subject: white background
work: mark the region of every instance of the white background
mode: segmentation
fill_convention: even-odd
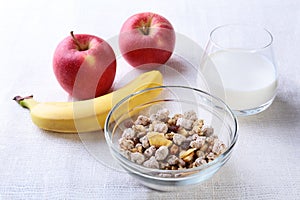
[[[0,85],[0,199],[145,199],[299,199],[300,193],[300,146],[299,132],[300,128],[300,74],[299,70],[300,34],[300,0],[254,0],[250,1],[228,0],[193,1],[157,0],[147,1],[135,0],[83,1],[59,0],[45,1],[32,1],[0,0],[0,56],[1,60]],[[57,83],[52,70],[52,58],[56,45],[72,30],[76,33],[85,33],[97,35],[104,39],[108,39],[117,35],[124,21],[134,13],[149,11],[158,13],[169,19],[177,32],[185,35],[204,48],[210,31],[217,26],[230,23],[250,23],[265,26],[274,35],[274,49],[279,68],[279,88],[277,97],[269,109],[258,115],[239,119],[240,135],[238,143],[229,162],[212,178],[195,189],[182,192],[162,193],[143,187],[128,175],[111,169],[98,162],[86,149],[77,135],[51,133],[42,131],[33,125],[30,120],[29,112],[16,104],[12,99],[16,95],[28,95],[33,94],[38,101],[66,101],[68,96]],[[123,66],[118,66],[119,73]]]

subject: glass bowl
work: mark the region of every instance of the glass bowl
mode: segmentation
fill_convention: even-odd
[[[237,140],[238,136],[237,130],[238,128],[237,120],[230,108],[220,99],[200,90],[194,88],[182,86],[160,86],[143,90],[130,95],[123,99],[114,106],[108,115],[105,125],[105,138],[111,153],[115,160],[131,175],[144,185],[156,190],[167,191],[171,191],[194,186],[212,177],[229,159]],[[124,154],[120,149],[119,140],[122,136],[124,130],[132,125],[139,115],[149,116],[162,109],[168,109],[171,116],[193,110],[197,115],[199,119],[203,119],[205,123],[213,127],[215,135],[226,145],[226,149],[216,158],[210,162],[197,167],[184,169],[170,170],[149,168],[131,161]]]

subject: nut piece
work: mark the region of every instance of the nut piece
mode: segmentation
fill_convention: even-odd
[[[147,157],[149,157],[153,156],[156,150],[157,149],[153,146],[150,147],[144,151],[144,155]]]
[[[215,158],[215,154],[211,152],[206,156],[208,160],[214,160]]]
[[[149,157],[151,158],[143,163],[143,164],[145,167],[154,168],[159,168],[159,164],[157,160],[156,160],[154,156],[151,156],[153,157]]]
[[[121,149],[120,152],[124,157],[130,160],[131,151],[130,153],[130,151]]]
[[[197,151],[196,152],[196,156],[199,158],[203,158],[204,160],[205,154],[203,151],[199,150]]]
[[[137,120],[133,123],[137,125],[141,125],[145,126],[149,124],[150,123],[150,119],[147,117],[143,115],[139,115],[141,116],[138,116]]]
[[[149,146],[149,141],[147,135],[146,135],[141,138],[139,139],[141,140],[139,140],[144,148],[148,148],[150,145]]]
[[[178,118],[180,118],[184,116],[181,114],[176,114],[170,119],[169,119],[167,123],[170,125],[176,125]]]
[[[202,127],[202,131],[205,136],[211,136],[214,132],[214,130],[211,126],[203,125]]]
[[[119,140],[119,144],[121,148],[125,150],[129,150],[133,148],[134,146],[134,142],[132,140],[128,140],[125,138],[120,138]]]
[[[135,135],[135,131],[131,128],[127,128],[123,131],[122,138],[128,139],[126,140],[133,139]]]
[[[209,136],[211,137],[206,137],[206,142],[209,144],[213,144],[215,139],[216,139],[215,136]]]
[[[191,141],[190,145],[192,148],[196,148],[199,149],[204,145],[206,141],[206,137],[202,136],[199,136],[195,139],[197,140]]]
[[[204,124],[204,120],[202,119],[198,119],[193,122],[193,126],[197,126],[201,128],[202,128],[202,127]]]
[[[207,163],[207,161],[201,157],[200,157],[196,159],[193,165],[197,167]]]
[[[188,136],[190,134],[185,130],[187,129],[185,129],[181,127],[180,127],[177,132],[178,133],[184,136]]]
[[[155,124],[154,125],[154,131],[157,132],[163,133],[167,133],[168,129],[168,126],[164,123],[157,123]]]
[[[146,130],[145,132],[138,132],[137,134],[137,138],[141,138],[145,136],[147,134]]]
[[[201,136],[204,135],[202,128],[202,127],[204,123],[205,122],[201,119],[197,119],[199,120],[194,121],[192,131],[190,131],[194,134],[197,134]]]
[[[226,149],[226,145],[218,139],[215,139],[214,144],[212,148],[212,152],[218,155],[222,153]]]
[[[162,133],[154,132],[150,132],[146,135],[148,139],[151,146],[154,146],[158,148],[158,147],[163,146],[167,146],[167,147],[171,145],[172,143],[173,142],[165,138],[164,134]]]
[[[132,120],[128,119],[124,121],[124,127],[129,128],[133,127],[131,126],[135,124],[134,123]]]
[[[179,147],[177,145],[173,144],[170,149],[170,154],[173,154],[174,155],[178,153],[179,149]]]
[[[184,113],[183,118],[188,119],[194,121],[198,119],[197,116],[196,112],[191,110],[192,111],[188,111]]]
[[[209,146],[206,142],[200,149],[203,153],[204,152],[208,151]]]
[[[168,147],[164,146],[160,146],[162,147],[158,147],[160,148],[156,150],[155,155],[155,159],[159,161],[162,160],[163,160],[168,156],[169,152]]]
[[[194,125],[191,132],[194,134],[203,135],[205,134],[203,133],[201,127],[196,125],[195,127]]]
[[[158,111],[157,112],[156,114],[152,114],[150,117],[150,119],[152,122],[156,121],[167,122],[168,120],[169,112],[170,111],[166,109],[162,109]]]
[[[183,142],[182,143],[180,146],[180,150],[188,150],[190,146],[190,142],[192,141],[186,140]]]
[[[177,160],[179,160],[178,157],[177,157],[174,155],[170,155],[167,160],[167,163],[170,165],[174,165],[178,164],[179,161]]]
[[[160,121],[164,122],[168,122],[166,121],[170,118],[168,117],[170,113],[168,109],[164,108],[165,109],[162,109],[158,111],[157,112],[158,117],[159,115]]]
[[[188,130],[191,130],[192,128],[193,121],[188,119],[182,118],[178,118],[177,123],[176,121],[176,125],[184,128]]]
[[[132,153],[131,156],[131,161],[136,162],[138,164],[142,164],[145,160],[145,159],[144,155],[138,152],[134,152],[136,153]]]
[[[180,134],[175,133],[173,137],[173,142],[177,145],[181,145],[186,139],[186,137]]]
[[[133,125],[132,128],[136,133],[145,132],[146,130],[146,128],[142,125]]]

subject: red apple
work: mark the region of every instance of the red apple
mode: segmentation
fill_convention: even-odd
[[[173,27],[169,21],[165,18],[157,14],[149,12],[142,13],[136,14],[127,19],[123,25],[120,32],[119,39],[119,44],[120,50],[123,56],[128,63],[134,67],[138,67],[147,65],[152,66],[158,66],[167,62],[167,61],[171,56],[173,52],[175,44],[175,33]]]
[[[90,99],[107,93],[114,81],[116,70],[116,57],[114,52],[110,45],[107,42],[100,38],[92,35],[82,34],[78,34],[74,35],[72,31],[70,36],[67,37],[60,42],[55,51],[53,61],[53,70],[58,81],[64,90],[74,97],[80,99]]]

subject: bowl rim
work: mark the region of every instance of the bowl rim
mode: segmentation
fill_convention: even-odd
[[[118,156],[132,167],[139,170],[144,170],[148,172],[163,173],[177,173],[175,174],[182,173],[196,171],[205,169],[218,163],[229,156],[238,139],[238,123],[237,118],[234,113],[226,103],[221,99],[205,91],[195,88],[186,86],[174,85],[164,85],[160,86],[157,86],[144,89],[130,94],[125,97],[115,104],[108,114],[104,126],[104,132],[107,145],[108,144],[109,148],[116,152]],[[119,106],[132,97],[145,92],[158,89],[165,89],[168,88],[178,88],[183,89],[192,90],[205,95],[216,100],[222,104],[228,112],[232,118],[234,123],[234,131],[232,140],[230,140],[230,143],[226,150],[215,159],[210,162],[197,167],[185,169],[172,170],[168,170],[152,168],[146,167],[140,164],[135,163],[124,157],[120,152],[113,144],[108,132],[109,122],[110,118],[112,114]],[[192,174],[186,177],[174,177],[170,178],[164,177],[156,177],[157,179],[176,180],[193,176],[195,174]],[[115,155],[111,155],[115,158],[116,159]],[[134,174],[136,172],[130,171]],[[150,176],[153,177],[155,176]]]

